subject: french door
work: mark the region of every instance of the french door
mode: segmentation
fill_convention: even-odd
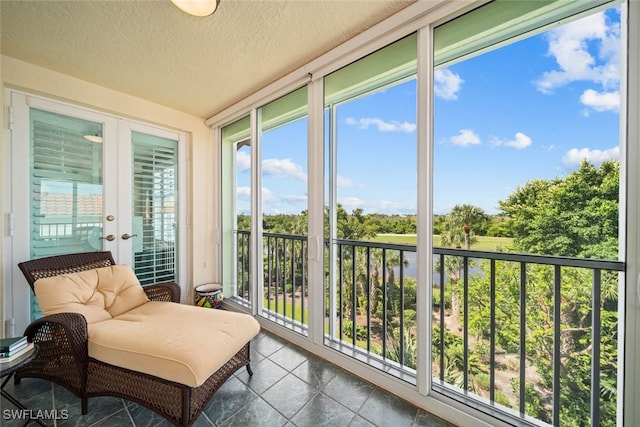
[[[11,185],[11,222],[14,235],[12,249],[14,264],[23,260],[76,252],[110,250],[117,262],[131,265],[143,285],[166,281],[181,282],[180,257],[180,178],[179,163],[186,136],[177,133],[46,100],[12,92],[11,97],[12,124]],[[17,329],[40,315],[37,305],[26,289],[19,288],[24,282],[13,276],[13,305],[28,307],[28,316],[21,314],[19,308],[14,314]]]

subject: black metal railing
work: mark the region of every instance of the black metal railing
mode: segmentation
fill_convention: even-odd
[[[281,319],[286,323],[300,325],[307,325],[306,299],[308,295],[307,268],[307,236],[302,236],[273,233],[263,233],[264,284],[265,294],[264,309]]]
[[[563,424],[567,417],[580,417],[582,425],[615,425],[615,396],[604,396],[601,381],[606,381],[609,388],[615,389],[617,357],[617,302],[618,274],[624,270],[624,263],[615,261],[439,248],[434,248],[434,263],[438,268],[435,284],[439,289],[439,296],[434,293],[433,350],[435,363],[434,384],[439,391],[459,400],[466,400],[470,393],[481,395],[493,405],[499,403],[514,420],[540,420],[553,425]],[[511,399],[506,395],[509,390],[496,379],[507,367],[507,363],[517,375],[511,379],[513,394]],[[484,394],[471,380],[471,376],[484,369],[488,380]],[[457,371],[451,368],[450,348],[460,344],[462,353]],[[487,364],[478,363],[478,348],[482,348]],[[563,403],[570,401],[572,414],[563,414]],[[446,301],[447,297],[460,300],[459,312],[454,312],[456,303]],[[603,346],[607,346],[608,360],[601,359]],[[581,372],[585,366],[588,374],[581,377]],[[457,320],[448,325],[447,317]],[[532,410],[533,403],[540,406]],[[603,404],[608,409],[602,412]]]
[[[241,299],[246,304],[250,303],[251,299],[251,279],[250,256],[251,248],[250,241],[251,231],[237,230],[236,243],[236,293],[236,297]]]
[[[302,328],[308,323],[306,307],[308,294],[307,269],[307,236],[294,235],[275,233],[263,233],[263,277],[264,295],[263,308],[265,314],[275,317],[287,325],[295,325]],[[251,277],[250,258],[250,231],[237,230],[237,296],[246,301],[250,301],[250,281]]]
[[[339,239],[333,239],[336,266],[333,280],[328,267],[326,272],[327,282],[325,286],[325,314],[329,323],[327,338],[331,341],[350,345],[353,349],[366,351],[367,355],[385,363],[389,366],[415,375],[416,362],[415,357],[415,318],[406,318],[406,312],[416,309],[415,246]],[[326,260],[331,259],[331,243],[325,241]],[[331,309],[331,288],[335,289],[335,316]],[[331,285],[328,280],[332,280],[335,284]],[[335,325],[332,330],[332,319]]]
[[[433,249],[432,306],[432,383],[435,391],[517,423],[561,425],[567,415],[562,411],[578,411],[586,425],[606,425],[615,420],[615,395],[617,364],[617,289],[624,262],[615,261],[441,248]],[[416,246],[335,239],[325,242],[325,342],[362,359],[403,379],[416,378],[416,264]],[[308,283],[306,261],[307,237],[273,233],[263,233],[264,311],[287,324],[307,325]],[[238,293],[243,298],[250,298],[249,232],[238,231]],[[578,373],[587,370],[583,379]]]

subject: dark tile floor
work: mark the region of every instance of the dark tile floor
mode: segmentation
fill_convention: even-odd
[[[249,377],[245,369],[241,369],[220,388],[193,426],[240,426],[245,427],[276,426],[325,426],[329,427],[350,426],[387,426],[391,427],[414,426],[449,426],[445,422],[368,383],[276,336],[263,331],[251,342],[253,376]],[[80,400],[63,388],[44,380],[25,378],[19,386],[10,381],[5,388],[30,409],[32,416],[49,417],[53,415],[58,418],[44,421],[50,426],[169,426],[168,422],[157,414],[134,403],[113,397],[89,398],[89,414],[80,415]],[[1,399],[2,416],[0,424],[4,427],[25,425],[25,418],[16,417],[15,408],[6,399]],[[29,426],[37,426],[36,421],[30,421]]]

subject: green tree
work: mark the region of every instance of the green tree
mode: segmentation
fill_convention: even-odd
[[[514,237],[514,245],[518,251],[549,255],[594,257],[617,259],[618,222],[619,218],[619,163],[614,161],[603,162],[599,169],[585,160],[578,170],[565,177],[551,180],[535,180],[516,190],[506,200],[498,202],[501,209],[508,217],[507,221]]]
[[[548,255],[617,259],[619,205],[619,163],[611,160],[603,163],[597,168],[585,160],[578,169],[563,178],[531,181],[511,194],[500,206],[508,217],[507,222],[513,234],[515,250]],[[553,317],[553,268],[544,266],[527,266],[527,349],[533,363],[541,377],[543,393],[550,394],[552,387],[552,367],[553,327],[556,322],[561,322],[560,348],[561,354],[561,402],[560,415],[562,425],[580,425],[580,420],[587,420],[590,408],[590,395],[592,330],[591,319],[592,305],[591,296],[593,277],[589,270],[563,267],[560,309],[560,320]],[[616,425],[615,390],[617,370],[617,293],[618,281],[616,272],[603,272],[601,302],[601,356],[599,361],[601,372],[601,425]],[[502,304],[518,304],[508,292],[496,301],[497,309]],[[498,336],[504,347],[510,345],[505,336]],[[541,408],[531,409],[537,413]]]

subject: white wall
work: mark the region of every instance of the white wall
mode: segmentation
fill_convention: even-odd
[[[10,296],[10,272],[20,260],[12,260],[8,232],[8,203],[11,187],[9,177],[5,175],[9,144],[6,115],[5,96],[6,89],[12,89],[128,119],[178,131],[189,135],[187,174],[188,178],[188,221],[189,225],[188,248],[188,290],[195,285],[215,280],[213,233],[213,220],[214,198],[212,192],[214,179],[218,178],[213,166],[213,133],[205,124],[205,119],[198,117],[59,73],[5,56],[0,56],[1,69],[3,113],[0,118],[3,131],[0,146],[0,162],[3,166],[0,175],[0,187],[3,195],[0,201],[0,228],[2,232],[2,244],[0,248],[2,259],[2,273],[0,277],[3,295],[0,311],[4,323]]]

